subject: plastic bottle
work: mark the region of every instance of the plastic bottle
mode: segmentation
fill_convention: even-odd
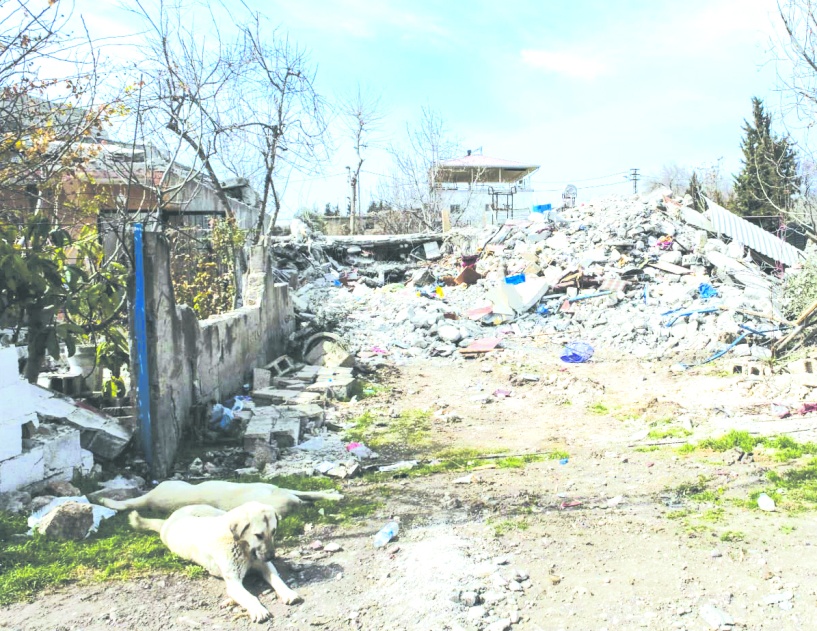
[[[381,548],[391,541],[398,533],[399,529],[399,523],[392,521],[387,524],[374,536],[374,548]]]

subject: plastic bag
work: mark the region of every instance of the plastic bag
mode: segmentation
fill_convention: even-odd
[[[708,283],[701,283],[698,288],[699,295],[704,300],[716,297],[718,296],[718,290]]]
[[[364,444],[355,442],[353,442],[346,445],[346,450],[352,455],[359,460],[372,458],[376,458],[378,455]]]
[[[572,342],[566,345],[560,358],[563,362],[570,363],[583,363],[589,360],[594,355],[594,350],[592,346],[584,342]]]

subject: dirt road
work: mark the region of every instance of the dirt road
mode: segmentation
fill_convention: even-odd
[[[733,429],[792,429],[791,421],[776,421],[768,412],[769,385],[724,374],[722,366],[676,375],[666,363],[619,362],[602,356],[593,364],[566,366],[553,361],[552,353],[504,351],[460,366],[443,359],[404,367],[390,375],[382,392],[344,410],[350,419],[366,410],[387,420],[406,410],[423,410],[429,425],[417,447],[427,456],[440,449],[473,449],[475,454],[540,454],[523,462],[476,457],[461,469],[408,477],[366,476],[343,483],[346,496],[375,493],[381,503],[373,513],[344,528],[317,523],[301,537],[301,545],[280,551],[282,572],[304,599],[302,605],[284,606],[257,582],[247,582],[274,614],[270,624],[253,625],[236,610],[218,609],[224,594],[221,580],[158,576],[127,582],[72,586],[0,611],[0,628],[36,631],[119,629],[466,629],[592,630],[737,628],[782,630],[815,628],[817,598],[812,543],[817,543],[817,521],[807,493],[775,488],[768,475],[806,466],[811,455],[781,460],[773,449],[757,448],[752,456],[731,448],[677,448]],[[399,539],[382,550],[372,548],[372,536],[392,515],[401,521]],[[760,512],[752,498],[761,490],[769,490],[785,510]],[[340,544],[339,552],[322,551],[315,542]],[[813,438],[814,431],[797,431],[799,445]],[[794,419],[798,430],[808,430],[809,417]]]

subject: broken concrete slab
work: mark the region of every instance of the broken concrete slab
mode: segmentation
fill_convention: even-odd
[[[262,403],[266,402],[273,405],[298,405],[315,403],[320,400],[320,395],[312,392],[306,392],[299,390],[285,390],[272,387],[252,391],[252,398]]]
[[[342,401],[348,400],[352,397],[361,392],[361,385],[359,381],[352,376],[342,375],[331,376],[333,377],[320,378],[313,384],[306,386],[306,393],[323,393],[331,398]]]
[[[37,445],[12,458],[0,461],[0,493],[8,493],[43,481],[45,477],[45,457],[42,445]]]
[[[257,389],[272,386],[272,371],[264,368],[255,368],[253,371],[253,378],[252,382],[253,388]]]
[[[313,366],[305,366],[292,375],[292,378],[305,383],[313,383],[321,369],[321,366]]]
[[[319,366],[340,367],[354,367],[354,356],[347,352],[342,345],[330,340],[322,340],[315,343],[303,359],[311,365]]]

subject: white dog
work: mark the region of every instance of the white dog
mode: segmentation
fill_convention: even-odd
[[[165,481],[143,496],[123,501],[101,499],[100,503],[109,508],[119,511],[133,509],[141,509],[160,512],[171,512],[185,506],[203,504],[228,511],[248,502],[259,502],[273,508],[279,517],[283,517],[290,510],[306,502],[313,502],[319,500],[340,500],[344,496],[335,492],[304,492],[280,488],[268,483],[242,483],[223,481],[208,481],[194,485],[181,481]]]
[[[274,538],[277,527],[277,512],[268,505],[257,502],[249,502],[227,512],[205,505],[191,505],[174,511],[167,520],[143,518],[135,511],[130,514],[130,523],[135,529],[158,531],[163,542],[174,554],[203,566],[210,574],[225,579],[228,597],[246,610],[253,622],[263,622],[271,616],[260,600],[244,588],[243,579],[251,569],[258,571],[285,604],[292,604],[299,599],[298,595],[283,582],[272,562],[274,555]]]

